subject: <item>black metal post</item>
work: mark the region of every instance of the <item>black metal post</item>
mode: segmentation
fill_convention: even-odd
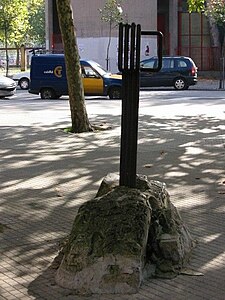
[[[120,166],[120,186],[125,186],[133,188],[136,187],[136,176],[137,154],[138,126],[139,93],[140,60],[141,35],[148,35],[158,36],[158,64],[157,68],[153,69],[146,68],[141,71],[146,72],[157,72],[161,69],[162,63],[162,33],[157,31],[145,31],[141,32],[141,25],[130,24],[119,24],[119,38],[118,61],[118,67],[122,74],[122,107],[121,130]]]
[[[127,24],[120,24],[119,33],[119,69],[122,73],[123,82],[122,101],[121,139],[120,160],[120,186],[136,187],[136,173],[137,151],[138,125],[139,90],[139,75],[140,53],[141,27],[140,25],[135,25],[133,22],[131,25]]]

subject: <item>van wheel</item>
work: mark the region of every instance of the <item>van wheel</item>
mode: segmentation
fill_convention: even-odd
[[[41,97],[41,99],[55,99],[56,96],[54,90],[50,88],[45,88],[43,89],[42,89],[40,93]]]
[[[186,82],[183,78],[179,77],[180,78],[176,78],[174,82],[174,88],[177,90],[183,90],[188,89],[187,83]]]
[[[112,87],[109,91],[109,98],[112,99],[121,99],[121,88],[119,87]]]

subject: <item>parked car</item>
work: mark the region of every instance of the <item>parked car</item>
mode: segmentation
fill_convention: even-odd
[[[32,55],[30,85],[29,92],[33,94],[40,94],[42,99],[56,99],[64,95],[68,95],[68,91],[64,54],[43,54],[39,55]],[[91,60],[80,60],[82,77],[85,95],[102,96],[109,96],[110,99],[116,99],[121,98],[122,76],[117,74],[112,74],[104,70],[98,63]]]
[[[0,76],[0,98],[2,98],[14,95],[16,91],[16,86],[17,86],[15,82],[13,82],[15,81],[9,78],[4,76]]]
[[[25,71],[27,72],[22,72],[14,74],[12,77],[13,80],[17,82],[17,83],[21,89],[25,90],[29,89],[30,81],[30,71]]]
[[[167,87],[173,86],[177,90],[184,90],[189,88],[189,86],[197,84],[197,68],[194,62],[190,57],[180,56],[169,57],[165,56],[162,60],[162,69],[158,72],[140,72],[140,87],[158,87],[162,86]],[[158,57],[151,57],[151,58],[144,60],[140,62],[140,68],[150,68],[155,69],[158,65]]]

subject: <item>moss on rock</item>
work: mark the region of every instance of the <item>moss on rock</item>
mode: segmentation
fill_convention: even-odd
[[[171,202],[165,184],[157,181],[149,181],[147,177],[142,175],[137,176],[137,185],[136,189],[119,186],[119,177],[115,174],[109,174],[103,181],[95,198],[81,206],[74,221],[70,236],[63,250],[63,258],[56,275],[57,283],[67,288],[72,288],[78,293],[136,293],[143,279],[155,276],[170,278],[177,275],[189,258],[193,245],[193,241],[177,210]]]

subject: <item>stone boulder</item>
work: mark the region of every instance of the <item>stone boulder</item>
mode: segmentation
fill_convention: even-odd
[[[157,181],[149,181],[147,177],[142,175],[137,175],[137,185],[135,189],[119,186],[119,176],[115,174],[109,174],[103,179],[96,197],[81,206],[75,219],[69,239],[63,249],[63,258],[56,274],[56,282],[63,287],[73,289],[77,294],[104,293],[136,293],[143,280],[156,276],[165,277],[172,277],[177,275],[188,261],[194,244],[190,234],[183,222],[177,210],[171,202],[165,184]]]
[[[63,251],[64,256],[56,275],[56,279],[57,283],[67,288],[75,289],[77,293],[136,293],[142,281],[142,271],[145,265],[145,251],[147,243],[149,226],[151,219],[151,209],[149,205],[148,199],[144,193],[138,190],[124,187],[115,187],[111,192],[90,201],[81,206],[75,220],[69,240]]]

